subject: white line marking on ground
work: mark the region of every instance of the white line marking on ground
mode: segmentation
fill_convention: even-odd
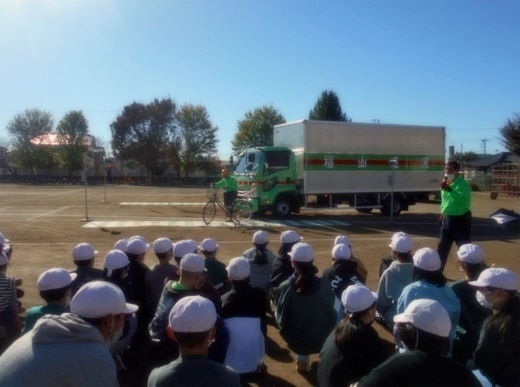
[[[50,211],[46,212],[37,216],[32,217],[27,220],[29,222],[31,222],[42,217],[44,217],[58,212],[65,209],[70,208],[67,206],[66,206]]]
[[[203,203],[196,203],[176,202],[122,202],[118,204],[121,206],[202,206],[206,204],[205,202]]]

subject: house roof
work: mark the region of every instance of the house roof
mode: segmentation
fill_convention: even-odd
[[[61,135],[57,133],[49,133],[34,138],[30,141],[35,145],[45,145],[56,146],[61,145],[60,139]],[[93,142],[93,137],[90,135],[85,135],[83,140],[83,144],[90,147]]]
[[[490,167],[496,164],[510,162],[515,163],[519,162],[519,157],[508,152],[504,152],[493,155],[491,155],[467,162],[466,165],[467,166],[475,168],[485,168]]]

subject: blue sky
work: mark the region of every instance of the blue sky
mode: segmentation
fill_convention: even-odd
[[[219,127],[219,155],[227,160],[231,152],[231,141],[246,112],[267,104],[273,105],[290,121],[306,118],[323,90],[332,89],[338,94],[343,109],[355,122],[370,122],[375,119],[388,123],[446,126],[446,146],[454,145],[457,150],[482,152],[482,140],[487,138],[487,153],[504,150],[498,139],[498,129],[520,109],[520,2],[515,0],[348,0],[339,1],[281,0],[88,0],[0,0],[0,146],[9,141],[6,125],[15,115],[31,107],[52,112],[57,123],[69,110],[82,110],[88,120],[90,133],[110,144],[110,124],[125,106],[135,101],[147,103],[156,98],[170,97],[179,105],[189,103],[205,105],[214,125]]]

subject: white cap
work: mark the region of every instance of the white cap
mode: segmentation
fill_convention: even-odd
[[[107,253],[104,260],[104,268],[106,268],[108,276],[111,277],[112,271],[126,267],[130,264],[126,254],[120,250],[114,249]]]
[[[269,242],[268,234],[264,231],[262,230],[257,230],[253,235],[253,243],[256,244],[260,245],[265,244]]]
[[[42,273],[38,278],[37,283],[37,287],[39,291],[44,291],[64,288],[70,286],[71,282],[77,277],[77,273],[70,273],[66,270],[61,268],[52,268]]]
[[[298,242],[303,239],[296,231],[292,230],[287,230],[282,233],[280,237],[280,242],[284,244],[294,243]]]
[[[336,244],[332,249],[332,257],[336,260],[350,260],[352,256],[351,250],[349,246],[345,244]]]
[[[403,313],[395,315],[393,319],[395,323],[410,323],[417,328],[440,337],[448,337],[451,329],[451,323],[450,318],[445,308],[437,301],[429,299],[415,299],[408,305]]]
[[[369,288],[362,284],[357,283],[347,287],[343,292],[341,296],[341,301],[347,313],[353,313],[363,311],[367,309],[372,306],[377,299],[377,294],[371,291]]]
[[[7,265],[9,261],[7,255],[5,253],[1,252],[0,253],[0,266],[2,266]]]
[[[10,241],[10,240],[5,238],[3,234],[3,233],[0,232],[0,244],[7,243],[11,242]]]
[[[157,254],[162,254],[168,252],[174,248],[172,241],[168,238],[164,237],[163,238],[159,238],[154,241],[153,246],[154,252]]]
[[[192,244],[189,240],[181,240],[176,243],[174,247],[174,256],[177,257],[182,257],[187,254],[190,253],[194,253],[194,250]]]
[[[407,253],[412,251],[413,249],[413,245],[411,239],[409,235],[403,232],[399,232],[394,234],[391,240],[391,242],[389,246],[392,250],[397,252],[398,253]]]
[[[189,253],[185,255],[184,255],[180,263],[180,267],[183,271],[194,272],[194,273],[203,272],[205,267],[204,263],[204,259],[199,255],[193,253]]]
[[[216,241],[210,238],[206,238],[201,242],[200,249],[203,251],[209,252],[213,252],[217,251],[219,245],[216,242]]]
[[[140,255],[145,253],[149,251],[150,247],[148,243],[139,238],[130,238],[127,244],[127,253],[135,255]]]
[[[441,267],[441,261],[438,253],[436,250],[429,248],[422,248],[417,250],[413,256],[413,260],[414,266],[420,269],[427,271],[438,271]]]
[[[303,262],[309,262],[313,261],[314,257],[314,252],[312,247],[308,243],[299,242],[293,246],[288,254],[291,258],[292,261]]]
[[[147,241],[145,237],[140,235],[134,235],[129,238],[129,240],[138,239],[142,240],[143,242],[147,243]]]
[[[484,255],[479,245],[471,244],[465,244],[460,246],[457,252],[457,255],[460,260],[466,263],[475,264],[481,263],[484,259]]]
[[[349,246],[351,245],[350,240],[347,235],[337,235],[334,241],[334,245],[340,244],[344,244]]]
[[[188,296],[180,299],[173,307],[169,315],[169,325],[174,332],[191,333],[198,333],[210,331],[214,326],[217,318],[215,307],[212,302],[205,298],[200,296]]]
[[[229,276],[232,280],[239,281],[243,280],[250,277],[250,265],[248,260],[243,257],[238,257],[231,259],[229,263],[226,268]]]
[[[519,280],[517,275],[511,271],[503,268],[489,268],[482,271],[476,281],[471,281],[467,282],[472,286],[477,287],[490,287],[503,289],[508,290],[518,290],[519,286]]]
[[[199,247],[197,242],[193,239],[188,239],[186,240],[190,243],[191,247],[192,250],[189,252],[193,253],[197,253],[198,247]]]
[[[80,243],[75,246],[72,251],[73,260],[78,261],[90,260],[91,259],[95,257],[98,253],[91,244],[87,243]]]
[[[130,314],[137,311],[139,308],[137,305],[126,303],[124,294],[117,286],[105,281],[91,281],[82,286],[71,300],[70,307],[71,312],[85,318],[101,318],[111,314]]]
[[[127,246],[129,239],[127,238],[126,238],[118,240],[114,245],[113,248],[116,249],[123,251],[125,254],[127,251]]]

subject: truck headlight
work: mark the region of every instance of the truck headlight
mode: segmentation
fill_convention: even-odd
[[[251,185],[250,193],[250,197],[253,198],[258,198],[258,190],[256,182]]]

